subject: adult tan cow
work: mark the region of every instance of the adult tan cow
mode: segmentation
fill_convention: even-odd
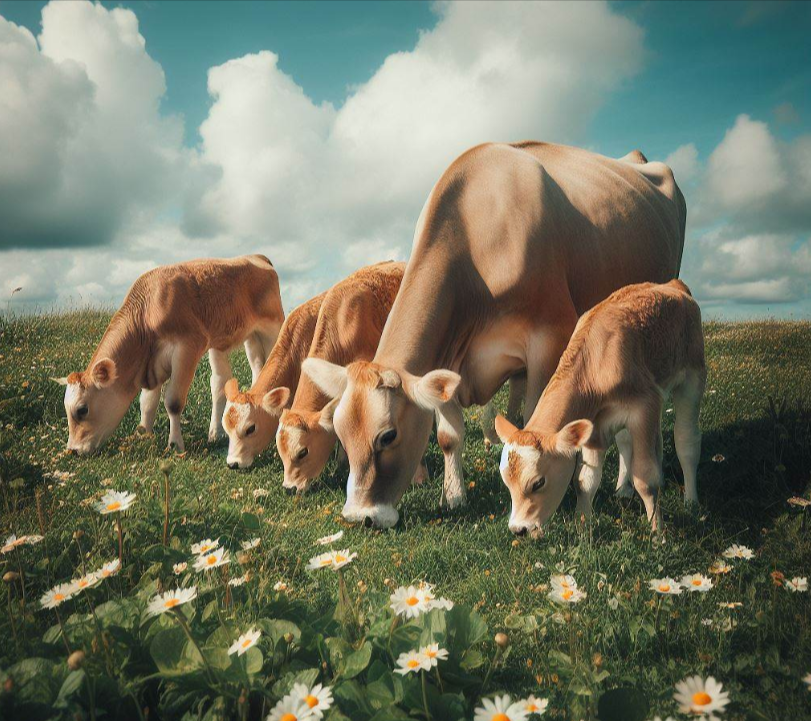
[[[306,358],[312,342],[321,307],[326,295],[326,291],[296,307],[288,316],[281,328],[276,342],[262,370],[248,392],[240,393],[236,379],[232,378],[225,384],[226,403],[223,415],[222,425],[229,438],[227,464],[230,469],[249,468],[257,455],[266,449],[274,440],[282,411],[287,404],[291,393],[295,392],[300,380],[302,362]]]
[[[395,509],[426,446],[434,414],[438,421],[438,440],[445,457],[443,503],[451,508],[465,502],[461,457],[463,429],[462,407],[486,403],[505,379],[527,368],[525,419],[531,414],[570,337],[579,316],[621,286],[642,281],[666,282],[679,274],[687,207],[668,166],[648,161],[637,150],[619,161],[574,147],[535,142],[482,145],[467,151],[448,168],[431,192],[419,219],[404,280],[372,362],[352,363],[347,368],[309,359],[304,369],[329,396],[341,399],[334,416],[334,426],[350,460],[350,474],[344,516],[352,521],[367,518],[381,527],[395,524],[399,515]]]
[[[164,401],[170,422],[169,445],[181,451],[185,450],[179,421],[198,362],[208,350],[211,367],[212,412],[208,439],[214,441],[220,434],[224,402],[223,385],[232,376],[228,353],[242,343],[255,378],[259,373],[284,321],[277,274],[269,260],[260,254],[227,259],[200,259],[157,268],[138,277],[108,326],[85,371],[73,373],[56,381],[67,386],[64,400],[69,426],[68,449],[83,454],[95,452],[113,432],[140,390],[141,432],[152,432],[162,386],[168,380]]]
[[[374,357],[386,320],[393,305],[405,271],[405,263],[389,261],[362,268],[335,285],[329,290],[321,307],[308,358],[322,359],[343,365],[360,360],[368,361]],[[284,466],[284,488],[303,493],[324,468],[337,439],[333,427],[333,415],[337,402],[327,397],[315,383],[305,375],[300,381],[291,407],[282,411],[276,439],[278,451]],[[289,388],[278,388],[273,392],[282,394],[280,401],[285,401],[290,395]]]

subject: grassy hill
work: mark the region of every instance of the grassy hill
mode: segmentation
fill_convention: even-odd
[[[432,481],[405,494],[398,527],[386,533],[345,525],[340,516],[345,472],[332,464],[311,494],[293,499],[282,491],[282,467],[272,448],[248,471],[230,471],[225,464],[225,445],[208,446],[206,437],[210,407],[207,363],[198,369],[185,415],[186,454],[180,458],[165,450],[169,424],[161,406],[154,437],[136,436],[137,402],[107,445],[95,457],[79,458],[63,454],[67,433],[61,388],[48,379],[84,368],[110,317],[102,312],[0,319],[0,534],[44,533],[45,542],[0,556],[0,574],[23,571],[27,601],[23,614],[19,581],[7,582],[10,613],[0,613],[0,670],[29,658],[45,658],[62,684],[66,652],[51,612],[39,608],[38,597],[54,583],[70,579],[83,562],[93,567],[118,555],[115,528],[88,505],[109,487],[138,493],[138,505],[124,517],[124,566],[115,583],[98,591],[98,602],[137,596],[147,582],[172,586],[171,559],[185,557],[192,542],[217,537],[236,554],[241,539],[261,537],[261,552],[245,563],[253,576],[223,609],[223,627],[244,626],[282,603],[273,587],[279,580],[290,586],[284,598],[314,617],[331,610],[337,594],[337,576],[306,571],[317,538],[344,528],[342,544],[359,554],[344,575],[359,610],[397,585],[428,581],[459,606],[474,608],[490,627],[479,666],[468,664],[472,675],[485,676],[493,651],[492,634],[506,630],[511,642],[508,655],[496,664],[486,688],[463,683],[467,717],[479,693],[501,690],[549,698],[552,719],[593,718],[601,694],[615,687],[640,689],[650,708],[646,717],[676,715],[673,686],[689,674],[714,675],[731,694],[726,719],[798,719],[811,717],[811,694],[802,679],[811,672],[811,593],[790,593],[777,577],[811,576],[811,522],[786,499],[811,493],[811,322],[710,323],[705,326],[709,379],[700,417],[705,439],[699,471],[700,512],[688,514],[681,505],[681,476],[673,446],[671,413],[665,413],[665,543],[650,536],[639,499],[624,504],[611,496],[617,471],[616,452],[611,450],[593,521],[585,526],[575,518],[572,490],[542,540],[514,539],[508,530],[509,497],[498,475],[498,450],[485,451],[476,408],[468,411],[464,461],[470,504],[459,512],[439,515],[442,456],[432,440],[428,458]],[[77,633],[74,645],[85,647],[87,676],[109,679],[156,718],[173,717],[165,697],[173,682],[153,676],[148,655],[133,660],[122,637],[110,632],[104,654],[95,638]],[[715,586],[710,592],[660,598],[647,587],[650,579],[698,572],[711,576]],[[584,602],[562,609],[547,598],[551,573],[571,572],[588,595]],[[171,460],[170,550],[159,554],[163,526],[161,461]],[[734,542],[754,549],[754,559],[730,561],[731,573],[709,575],[710,565]],[[248,366],[242,353],[234,355],[235,371],[243,386],[250,381]],[[117,711],[123,717],[137,718],[135,701]],[[128,659],[105,669],[106,654]],[[374,718],[401,718],[392,706]],[[24,693],[19,679],[4,694]],[[64,482],[51,475],[55,470],[70,474]],[[335,673],[324,660],[324,681]],[[369,684],[372,670],[356,679]]]

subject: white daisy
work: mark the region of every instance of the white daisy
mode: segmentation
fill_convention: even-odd
[[[259,546],[261,542],[261,539],[257,537],[243,542],[241,543],[241,547],[246,551],[251,550]]]
[[[316,570],[322,568],[330,567],[332,564],[332,552],[327,552],[311,558],[308,563],[307,568],[309,570]]]
[[[76,587],[77,591],[83,591],[94,587],[101,583],[102,578],[95,573],[91,573],[74,580],[72,584]]]
[[[261,631],[253,628],[239,637],[231,646],[228,650],[229,655],[236,653],[241,656],[257,643],[261,635]]]
[[[750,560],[754,557],[753,551],[748,547],[743,545],[733,544],[721,554],[726,558],[733,559],[733,558],[737,559]]]
[[[215,539],[207,539],[191,545],[191,552],[198,555],[204,555],[219,547],[219,538]]]
[[[685,590],[692,592],[706,592],[713,588],[713,583],[709,578],[699,573],[690,575],[686,575],[681,579],[681,583]]]
[[[650,588],[656,592],[663,595],[678,595],[682,593],[682,585],[670,577],[663,577],[665,578],[651,580],[649,583]]]
[[[121,565],[119,559],[114,559],[114,560],[106,563],[94,573],[102,579],[105,579],[115,575],[119,572]]]
[[[170,591],[154,596],[149,602],[146,613],[150,616],[162,614],[190,601],[194,600],[197,596],[197,588],[193,586],[188,588],[183,588]]]
[[[332,557],[333,555],[332,564],[333,570],[337,570],[347,565],[357,557],[357,553],[350,553],[349,549],[345,549],[333,552]]]
[[[308,708],[311,714],[316,718],[321,718],[325,712],[330,708],[334,701],[332,695],[331,687],[320,684],[316,684],[310,688],[305,684],[301,683],[297,683],[293,686],[290,696],[303,702]]]
[[[587,595],[586,593],[576,588],[562,589],[564,588],[558,588],[552,590],[548,595],[550,599],[558,603],[569,604],[577,603],[583,600]]]
[[[448,660],[448,652],[445,648],[440,648],[438,643],[430,644],[421,648],[419,652],[429,663],[429,669],[437,666],[439,660]]]
[[[228,586],[229,585],[233,587],[238,587],[244,585],[249,579],[248,573],[238,577],[231,578],[228,582]]]
[[[687,678],[676,684],[676,692],[673,697],[679,705],[681,713],[705,716],[714,714],[716,712],[722,712],[724,708],[729,702],[728,693],[723,691],[722,684],[718,682],[711,676],[705,680],[696,675]]]
[[[723,560],[718,559],[713,562],[709,569],[709,572],[715,574],[726,574],[731,572],[732,567]]]
[[[391,607],[396,614],[408,618],[415,618],[431,609],[431,604],[434,600],[429,595],[427,596],[425,590],[412,585],[407,587],[398,587],[390,597]]]
[[[482,699],[482,706],[477,707],[474,712],[474,721],[526,721],[528,715],[521,700],[513,702],[510,696],[506,694],[502,696],[496,696],[491,699]]]
[[[228,551],[222,548],[219,548],[207,554],[198,556],[194,563],[194,569],[197,571],[209,570],[230,563],[230,557]]]
[[[289,588],[288,584],[282,581],[278,581],[274,584],[273,589],[278,592],[283,591],[289,590],[287,589]]]
[[[266,721],[309,721],[315,718],[306,704],[302,701],[293,697],[292,695],[287,695],[281,699],[271,711]]]
[[[572,590],[577,589],[577,584],[573,576],[560,574],[551,575],[550,584],[552,589]]]
[[[252,493],[255,500],[261,497],[265,497],[269,495],[269,490],[261,488],[255,488]]]
[[[117,512],[122,512],[128,510],[136,498],[136,494],[127,492],[121,492],[112,490],[106,492],[101,499],[96,505],[96,509],[100,514],[104,515]]]
[[[416,673],[422,670],[428,670],[432,667],[430,661],[418,651],[411,651],[400,654],[396,662],[398,667],[394,671],[399,674],[404,676],[411,672]]]
[[[786,579],[784,582],[785,587],[789,590],[793,592],[807,592],[808,588],[808,583],[807,578],[803,577],[795,577],[790,580]]]
[[[427,604],[427,610],[431,610],[435,608],[443,609],[448,611],[452,609],[454,605],[453,602],[445,598],[436,598],[434,595],[433,586],[434,585],[422,582],[420,586]]]
[[[548,699],[542,699],[538,698],[533,695],[531,695],[523,700],[524,708],[527,714],[532,714],[543,715],[547,708],[549,703]]]
[[[76,594],[78,590],[73,583],[63,583],[55,586],[49,590],[41,597],[40,602],[43,608],[53,609],[69,599]]]
[[[337,541],[341,539],[344,535],[344,531],[338,531],[337,533],[319,538],[316,542],[316,544],[321,545],[328,545]]]
[[[188,567],[187,562],[180,562],[173,565],[173,572],[175,575],[179,575],[186,571]]]

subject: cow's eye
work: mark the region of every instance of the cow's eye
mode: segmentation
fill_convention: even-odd
[[[78,420],[84,419],[88,414],[89,410],[87,405],[82,405],[76,409],[75,415]]]
[[[257,425],[253,424],[247,428],[245,432],[245,436],[249,436],[253,434],[256,430],[256,426]]]
[[[394,429],[388,429],[380,434],[378,437],[377,444],[378,449],[382,449],[388,447],[396,440],[397,436],[397,431]]]
[[[308,449],[309,448],[305,447],[300,449],[296,455],[296,460],[301,460],[305,458],[308,454]]]
[[[532,488],[532,492],[538,492],[545,486],[546,480],[543,476],[533,483]]]

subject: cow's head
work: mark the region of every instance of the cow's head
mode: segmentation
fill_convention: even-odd
[[[240,393],[236,379],[231,378],[225,385],[226,404],[222,421],[223,427],[229,438],[227,461],[228,467],[233,469],[250,467],[256,456],[267,448],[272,442],[277,429],[279,418],[290,397],[290,390],[285,387],[275,388],[260,396],[246,393]]]
[[[395,507],[410,484],[428,442],[435,411],[452,400],[461,379],[457,374],[446,370],[435,370],[421,377],[393,370],[372,362],[355,362],[344,368],[320,359],[308,358],[301,367],[329,397],[340,400],[334,412],[333,422],[336,433],[347,453],[350,467],[344,517],[352,521],[371,520],[376,526],[387,527],[395,525],[399,516]]]
[[[116,364],[112,359],[104,358],[95,361],[89,370],[80,373],[74,372],[64,378],[53,378],[57,383],[66,386],[64,402],[69,427],[68,450],[84,455],[94,453],[114,431],[123,418],[132,400],[132,396],[116,380],[118,375]]]
[[[504,444],[499,471],[511,495],[512,505],[509,527],[512,532],[521,535],[527,532],[540,532],[541,527],[553,514],[560,504],[571,480],[575,467],[577,450],[587,442],[593,432],[593,424],[587,420],[577,420],[569,423],[556,433],[549,435],[543,435],[527,430],[520,430],[500,415],[495,420],[496,433]]]
[[[283,487],[291,491],[305,492],[325,467],[337,439],[333,425],[333,415],[340,399],[332,399],[322,411],[302,412],[286,409],[282,414],[276,437],[277,448],[284,466],[284,476]]]

